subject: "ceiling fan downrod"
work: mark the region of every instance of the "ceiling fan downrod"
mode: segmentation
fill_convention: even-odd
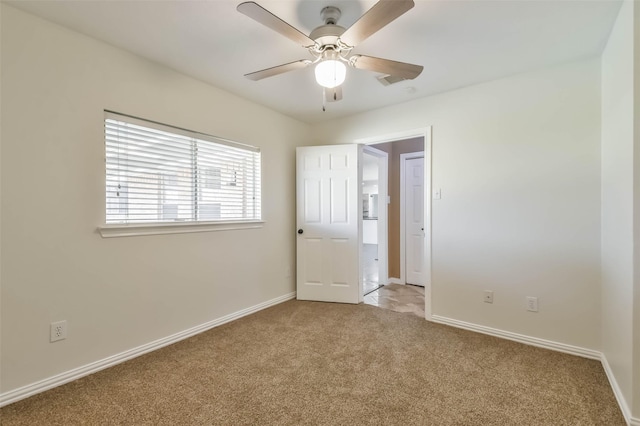
[[[353,48],[340,40],[340,36],[347,30],[336,23],[341,16],[341,12],[339,8],[332,6],[327,6],[321,10],[320,14],[324,24],[316,28],[310,33],[309,38],[313,40],[314,44],[308,48],[311,54],[317,58],[324,58],[327,51],[336,52],[340,60],[346,61],[345,57]]]
[[[323,22],[327,25],[336,25],[338,20],[341,16],[341,12],[339,8],[332,6],[327,6],[321,10],[321,15]]]

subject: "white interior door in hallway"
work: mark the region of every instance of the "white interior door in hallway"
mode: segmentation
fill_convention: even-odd
[[[424,198],[424,160],[423,156],[417,157],[408,157],[404,158],[404,212],[405,236],[404,240],[405,252],[405,261],[406,283],[422,286],[425,286],[425,272],[424,263],[425,253]]]
[[[359,166],[362,155],[362,147],[356,144],[340,145],[297,147],[297,299],[305,300],[350,303],[358,303],[362,301],[360,244],[361,238],[361,219],[362,203],[360,187],[361,183],[361,172]]]

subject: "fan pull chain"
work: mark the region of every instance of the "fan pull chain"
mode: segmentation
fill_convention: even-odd
[[[326,112],[326,107],[325,109],[326,101],[326,88],[323,87],[322,98],[322,111],[325,112]]]

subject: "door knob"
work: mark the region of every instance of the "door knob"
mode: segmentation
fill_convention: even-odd
[[[303,229],[298,229],[297,233],[299,234],[303,234],[304,230],[303,232]]]

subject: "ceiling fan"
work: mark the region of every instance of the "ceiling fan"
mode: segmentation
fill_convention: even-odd
[[[254,2],[243,2],[236,7],[238,11],[299,44],[308,50],[314,59],[304,59],[246,74],[245,77],[255,81],[270,77],[316,64],[315,71],[316,81],[324,88],[326,101],[336,101],[342,99],[341,85],[345,80],[346,66],[385,74],[397,80],[415,79],[422,72],[423,66],[357,54],[351,54],[352,49],[358,44],[414,7],[414,0],[380,0],[347,29],[336,24],[342,13],[337,7],[327,6],[320,11],[324,24],[314,29],[308,36]]]

